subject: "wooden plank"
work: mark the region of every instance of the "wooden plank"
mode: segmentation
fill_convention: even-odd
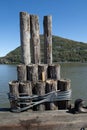
[[[81,128],[85,128],[85,130],[87,129],[87,114],[74,114],[74,115],[67,112],[67,110],[65,111],[55,110],[57,111],[50,111],[38,112],[40,111],[34,112],[24,112],[20,114],[16,113],[12,113],[7,111],[0,111],[0,130],[28,130],[26,129],[34,130],[38,130],[36,129],[43,130],[64,130],[62,129],[67,130],[81,130]]]

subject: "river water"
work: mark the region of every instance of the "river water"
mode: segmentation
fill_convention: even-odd
[[[86,101],[87,97],[87,63],[60,63],[61,67],[61,78],[68,79],[72,80],[71,81],[72,97],[72,101],[73,103],[75,99],[80,98],[85,99]],[[7,93],[8,95],[9,89],[9,84],[8,86],[9,81],[14,80],[18,79],[17,78],[17,76],[16,65],[0,65],[0,108],[9,107],[9,103]]]
[[[9,89],[9,84],[8,86],[9,81],[14,80],[18,79],[17,78],[16,70],[16,66],[14,65],[0,65],[0,108],[7,107],[9,107],[8,95]]]

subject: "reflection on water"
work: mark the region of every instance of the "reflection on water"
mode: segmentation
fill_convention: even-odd
[[[85,63],[62,63],[60,64],[61,66],[61,78],[70,79],[71,79],[72,97],[72,101],[73,101],[78,98],[87,99],[87,64]],[[8,107],[9,105],[8,98],[7,94],[9,90],[9,87],[8,82],[11,80],[16,80],[17,78],[16,65],[0,65],[0,108],[3,107]]]

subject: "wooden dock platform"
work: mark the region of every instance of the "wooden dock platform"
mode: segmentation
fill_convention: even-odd
[[[0,130],[64,130],[62,129],[67,130],[81,130],[82,127],[87,128],[87,114],[72,114],[68,113],[68,110],[64,111],[65,110],[57,110],[55,111],[49,111],[41,112],[39,111],[35,112],[29,111],[21,113],[12,113],[8,111],[0,111]]]

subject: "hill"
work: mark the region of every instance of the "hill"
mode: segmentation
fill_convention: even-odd
[[[53,62],[87,62],[87,44],[85,43],[75,41],[63,38],[57,36],[53,36],[52,41],[53,39]],[[14,63],[12,64],[20,63],[21,61],[21,48],[19,47],[9,53],[4,57],[1,57],[0,59],[0,63],[10,64]],[[41,34],[40,38],[41,42],[41,52],[42,60],[43,62],[43,57],[44,43],[43,45],[44,41],[44,38]]]

